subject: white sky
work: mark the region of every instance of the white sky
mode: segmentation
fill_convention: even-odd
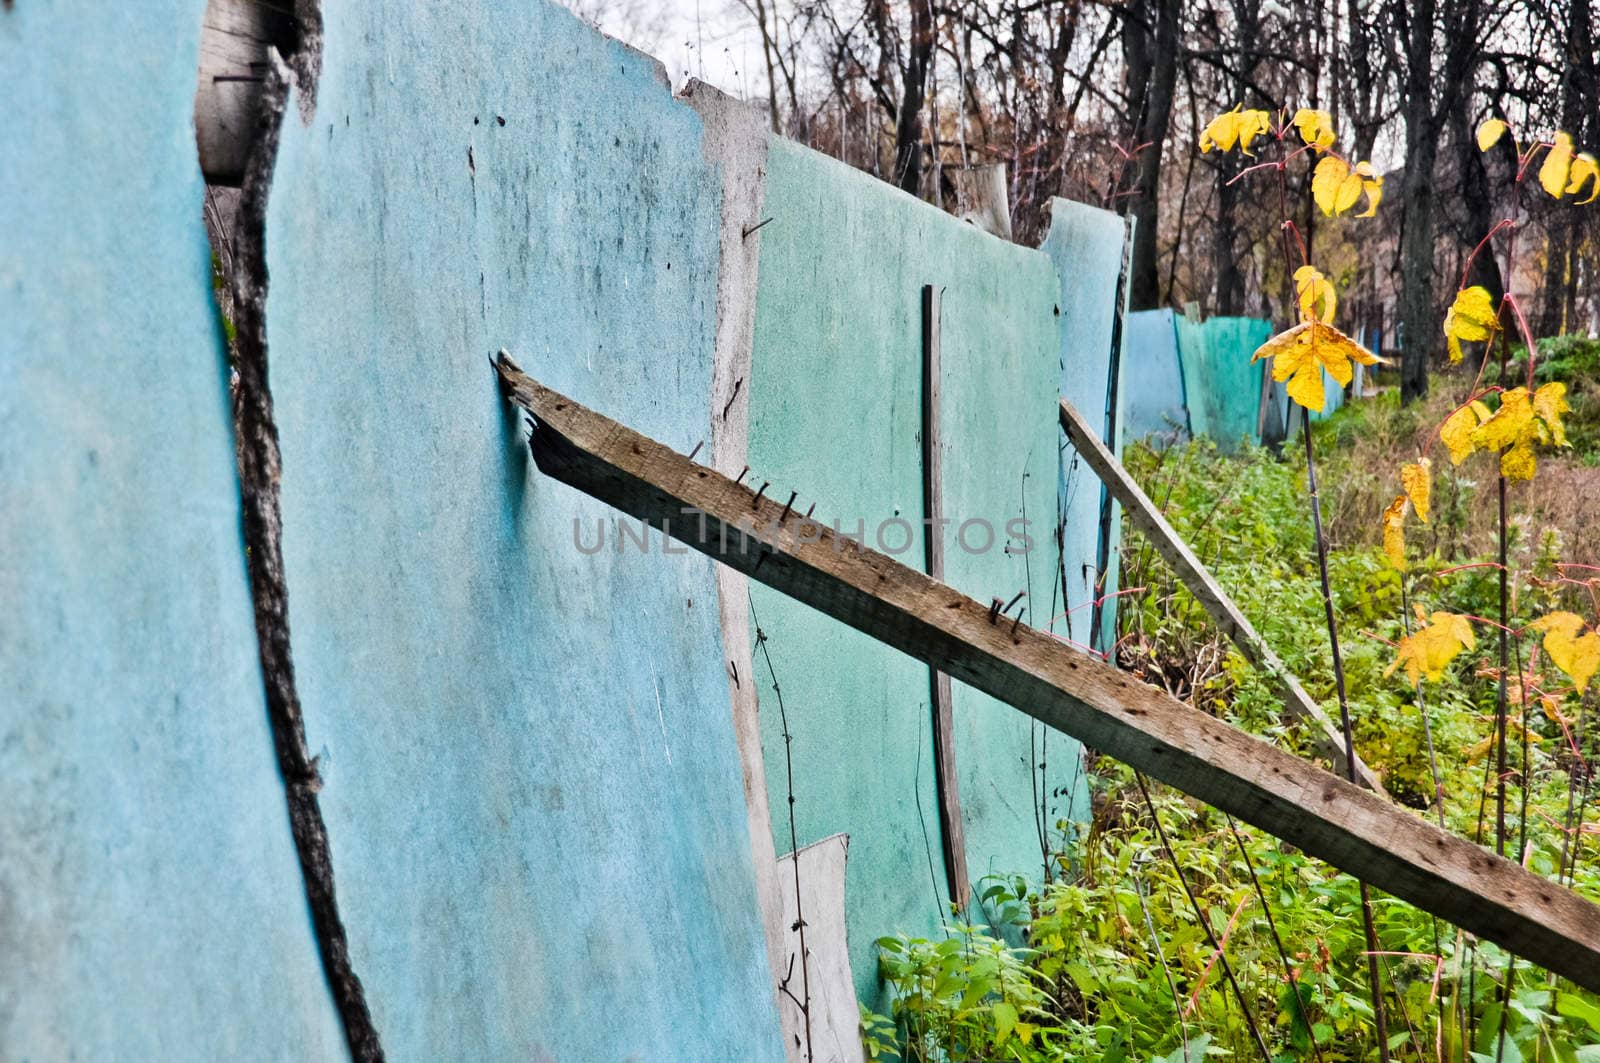
[[[742,98],[765,94],[765,76],[759,36],[752,17],[734,0],[559,0],[602,30],[663,61],[676,89],[692,76]]]

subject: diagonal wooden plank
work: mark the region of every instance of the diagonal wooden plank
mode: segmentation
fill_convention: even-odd
[[[1074,447],[1122,506],[1126,517],[1140,530],[1198,600],[1218,627],[1273,684],[1290,712],[1306,722],[1313,746],[1342,772],[1345,764],[1345,746],[1341,731],[1303,687],[1160,512],[1076,409],[1063,398],[1060,402],[1060,423]],[[1379,779],[1356,754],[1356,781],[1380,794],[1384,792]]]
[[[923,356],[922,425],[923,489],[927,532],[925,536],[927,571],[935,580],[944,581],[941,397],[941,304],[939,288],[927,284],[922,291]],[[944,863],[952,901],[959,908],[966,908],[970,894],[954,742],[953,701],[950,676],[933,666],[930,670],[935,765]]]
[[[717,559],[1138,769],[1276,835],[1333,865],[1591,990],[1600,991],[1600,907],[1373,794],[1149,687],[1031,627],[999,618],[990,608],[829,528],[531,380],[502,352],[496,366],[507,396],[533,416],[530,449],[540,470],[633,516]]]

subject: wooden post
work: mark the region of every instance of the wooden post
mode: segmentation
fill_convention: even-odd
[[[1322,769],[1284,752],[1019,622],[1008,622],[983,605],[766,497],[532,381],[503,352],[495,365],[506,393],[535,422],[529,446],[541,471],[657,527],[665,533],[1108,754],[1279,837],[1304,851],[1592,991],[1600,991],[1600,908],[1583,898]]]
[[[1060,401],[1060,424],[1080,455],[1122,505],[1126,517],[1141,531],[1203,606],[1216,625],[1275,686],[1290,712],[1307,723],[1313,745],[1342,772],[1345,760],[1343,734],[1254,629],[1252,625],[1111,452],[1069,402]],[[1382,784],[1357,755],[1356,777],[1362,785],[1382,794]]]
[[[200,167],[208,183],[230,186],[240,185],[253,146],[269,50],[273,46],[285,55],[291,50],[297,31],[291,3],[272,4],[254,0],[209,0],[203,19],[199,49],[199,74],[193,110]]]
[[[922,291],[922,451],[924,509],[927,520],[925,534],[927,572],[936,581],[944,581],[943,504],[941,446],[941,305],[939,288],[927,284]],[[932,666],[930,677],[936,779],[944,862],[952,901],[960,909],[966,908],[970,895],[954,744],[952,690],[949,675]]]
[[[1005,163],[948,169],[944,171],[951,176],[957,195],[956,213],[960,218],[991,234],[1008,241],[1013,239]]]

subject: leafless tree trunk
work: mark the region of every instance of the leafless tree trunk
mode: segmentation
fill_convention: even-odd
[[[1159,188],[1163,151],[1174,99],[1177,72],[1178,0],[1130,0],[1124,12],[1123,44],[1134,119],[1133,139],[1138,151],[1134,161],[1135,175],[1131,194],[1126,200],[1126,210],[1136,221],[1130,268],[1129,302],[1132,309],[1154,308],[1160,304],[1157,246],[1159,219]]]
[[[1551,218],[1539,312],[1534,324],[1539,337],[1558,335],[1571,326],[1570,311],[1575,301],[1578,266],[1578,216],[1573,210],[1557,210]],[[1592,13],[1589,0],[1568,0],[1566,25],[1562,34],[1565,60],[1561,84],[1560,124],[1562,129],[1581,137],[1584,132],[1586,108],[1591,114],[1594,106]]]
[[[1406,158],[1403,186],[1403,225],[1401,243],[1402,276],[1400,310],[1403,331],[1401,365],[1401,399],[1404,404],[1426,396],[1428,388],[1428,354],[1435,348],[1436,321],[1433,286],[1434,238],[1432,203],[1436,139],[1432,85],[1434,70],[1433,34],[1436,16],[1436,0],[1415,0],[1403,16],[1407,21],[1404,103]]]
[[[936,35],[932,0],[910,0],[911,26],[909,48],[903,79],[903,92],[897,120],[894,174],[899,188],[916,195],[920,186],[922,154],[922,111],[928,70]]]

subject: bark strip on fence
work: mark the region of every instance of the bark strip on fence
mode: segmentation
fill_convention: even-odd
[[[269,382],[266,325],[267,268],[265,254],[265,224],[272,172],[292,76],[288,67],[273,52],[271,69],[266,74],[256,140],[245,176],[238,224],[235,230],[233,290],[237,331],[236,349],[238,381],[235,399],[236,442],[248,567],[266,701],[292,829],[320,956],[354,1061],[376,1063],[385,1058],[358,975],[354,972],[336,895],[329,842],[317,795],[321,787],[316,761],[308,751],[292,656],[282,549],[280,499],[281,457]]]
[[[799,513],[536,383],[502,353],[496,367],[508,396],[534,419],[530,448],[541,471],[650,524],[713,557],[1209,804],[1251,822],[1321,859],[1591,990],[1600,991],[1600,907],[1383,799],[1136,680],[919,572],[802,517]]]

